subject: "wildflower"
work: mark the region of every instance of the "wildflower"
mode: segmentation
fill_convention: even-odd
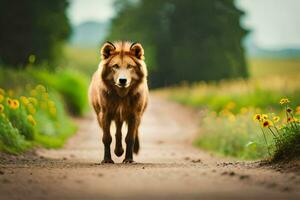
[[[0,89],[0,94],[3,95],[5,94],[5,90],[1,88]]]
[[[13,100],[11,100],[10,108],[15,110],[16,109],[20,108],[19,107],[19,101],[15,99]]]
[[[29,97],[28,99],[30,103],[34,104],[32,105],[37,105],[38,103],[37,99],[33,97]]]
[[[282,98],[279,103],[282,105],[285,104],[290,103],[289,99],[287,98]]]
[[[33,90],[30,91],[30,95],[34,97],[37,96],[37,91],[33,89]]]
[[[235,108],[236,106],[235,102],[230,101],[225,107],[225,109],[231,110]]]
[[[272,126],[273,126],[273,125],[272,121],[271,121],[267,119],[268,120],[264,120],[262,123],[262,125],[264,128],[268,128]]]
[[[292,109],[288,107],[286,110],[286,112],[291,113],[292,113]]]
[[[294,120],[292,117],[288,117],[287,119],[287,123],[291,123],[295,121]]]
[[[4,97],[1,93],[0,96],[0,104],[4,99]]]
[[[228,116],[229,123],[230,121],[232,123],[236,121],[236,117],[233,115],[232,115]]]
[[[255,114],[253,118],[254,121],[259,121],[257,122],[261,121],[262,117],[261,114]]]
[[[300,115],[300,106],[297,106],[296,109],[296,114]]]
[[[49,96],[50,95],[46,92],[44,93],[43,93],[42,97],[46,100],[48,100]]]
[[[10,107],[12,104],[12,99],[8,98],[7,99],[7,103]]]
[[[30,103],[27,97],[23,96],[20,97],[21,102],[25,105],[28,105]]]
[[[36,110],[32,104],[28,104],[28,107],[27,108],[29,113],[33,115],[36,113]]]
[[[262,119],[267,120],[269,118],[267,114],[262,114]]]
[[[242,114],[246,114],[248,112],[248,108],[244,107],[243,106],[240,110],[241,115]]]
[[[36,124],[36,122],[32,115],[28,115],[27,118],[27,119],[34,127]]]
[[[56,116],[57,111],[55,107],[51,107],[49,110],[49,111],[52,116]]]
[[[279,116],[275,116],[274,115],[273,120],[275,123],[279,122],[280,118]]]
[[[1,114],[4,110],[4,107],[1,103],[0,105],[0,112]]]
[[[42,93],[46,92],[46,88],[42,85],[40,84],[36,86],[36,90],[42,92]]]
[[[49,102],[48,100],[48,106],[51,107],[55,107],[55,103],[54,102],[50,100]]]

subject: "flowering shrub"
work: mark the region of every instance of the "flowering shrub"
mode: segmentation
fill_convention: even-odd
[[[27,95],[17,96],[13,90],[8,90],[0,89],[0,149],[10,153],[18,153],[35,144],[40,144],[46,147],[58,147],[62,145],[67,136],[74,132],[75,128],[74,126],[68,118],[65,112],[62,104],[55,93],[49,93],[43,85],[38,85],[32,89],[28,85],[26,91]]]

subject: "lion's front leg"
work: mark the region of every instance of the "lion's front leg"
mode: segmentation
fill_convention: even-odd
[[[114,163],[111,157],[110,144],[111,146],[112,138],[110,132],[110,128],[112,119],[110,115],[106,113],[101,117],[101,123],[103,131],[103,134],[102,141],[104,145],[104,158],[102,162],[103,163]]]
[[[135,139],[135,137],[137,133],[138,127],[140,123],[140,117],[135,115],[131,115],[128,120],[127,122],[128,124],[128,132],[125,139],[126,145],[126,152],[125,159],[122,161],[125,163],[132,163],[134,162],[133,157],[133,151]]]

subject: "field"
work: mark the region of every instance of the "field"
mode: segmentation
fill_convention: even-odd
[[[206,83],[202,82],[191,85],[184,84],[180,86],[160,90],[156,92],[172,100],[194,108],[201,110],[202,116],[200,120],[200,125],[199,136],[194,145],[214,152],[221,155],[230,156],[246,159],[253,159],[270,158],[276,151],[276,141],[271,133],[267,129],[267,134],[263,134],[260,126],[252,120],[253,116],[258,113],[266,113],[270,119],[278,115],[280,119],[280,124],[273,127],[285,126],[287,120],[285,116],[285,107],[279,104],[280,99],[286,97],[290,99],[289,106],[294,110],[295,118],[299,117],[300,93],[300,87],[299,83],[300,77],[300,59],[286,60],[258,60],[254,59],[249,61],[250,64],[249,69],[251,76],[248,80],[232,80],[222,81],[218,83]]]

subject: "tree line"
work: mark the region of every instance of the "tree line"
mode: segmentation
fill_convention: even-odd
[[[248,76],[244,51],[241,42],[247,31],[241,27],[239,21],[243,13],[235,7],[234,0],[203,0],[199,1],[191,0],[115,0],[115,7],[117,14],[112,20],[107,40],[123,40],[138,41],[142,43],[145,49],[146,59],[150,73],[150,85],[153,87],[158,87],[176,84],[185,81],[190,83],[202,80],[206,81]]]

